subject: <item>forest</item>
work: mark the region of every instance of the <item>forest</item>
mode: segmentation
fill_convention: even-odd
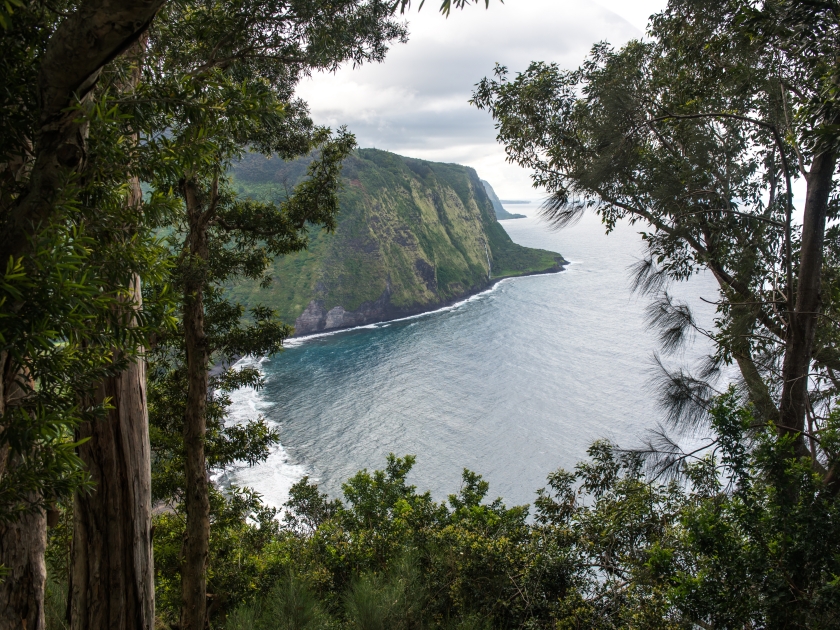
[[[470,103],[490,116],[509,161],[530,170],[534,187],[547,196],[541,215],[559,230],[587,211],[599,215],[607,232],[623,221],[639,229],[646,254],[634,270],[634,289],[649,301],[648,321],[659,337],[662,359],[656,388],[663,420],[644,446],[631,450],[601,439],[573,470],[555,470],[530,506],[506,506],[479,475],[464,469],[461,485],[442,503],[407,482],[415,458],[391,455],[377,471],[360,470],[331,498],[307,478],[296,484],[284,509],[272,509],[249,487],[217,487],[209,478],[237,463],[263,462],[280,436],[263,418],[226,423],[234,391],[263,386],[257,368],[210,370],[244,356],[276,356],[294,330],[266,305],[238,303],[227,287],[246,280],[271,291],[273,261],[306,250],[311,238],[337,228],[342,166],[357,144],[349,129],[316,126],[295,88],[311,73],[385,61],[387,50],[408,40],[405,15],[424,6],[407,0],[4,0],[0,5],[0,263],[0,629],[408,628],[840,628],[840,206],[837,183],[840,135],[840,4],[835,0],[673,0],[650,20],[645,37],[618,47],[599,42],[576,69],[538,60],[514,76],[502,65],[475,85]],[[238,194],[229,172],[247,152],[290,161],[309,155],[306,175],[280,199],[266,200]],[[670,288],[702,271],[712,274],[719,287],[713,329],[703,328]],[[698,370],[669,370],[667,360],[694,334],[708,339],[715,350]],[[491,1],[443,0],[439,20],[460,9],[494,10]],[[684,436],[704,437],[693,450],[683,450]],[[591,396],[610,396],[609,382]]]

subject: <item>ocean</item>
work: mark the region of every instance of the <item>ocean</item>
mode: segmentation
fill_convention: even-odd
[[[409,481],[439,500],[459,490],[464,467],[481,474],[490,484],[490,497],[502,497],[507,505],[530,504],[552,470],[570,468],[586,457],[587,448],[597,439],[608,439],[624,447],[636,446],[663,418],[655,387],[657,336],[644,322],[649,298],[632,294],[628,267],[641,256],[640,226],[620,225],[608,236],[596,215],[587,215],[575,226],[554,232],[537,215],[537,205],[512,205],[507,210],[530,215],[526,218],[501,222],[516,243],[560,252],[570,263],[562,273],[503,280],[491,289],[452,306],[408,319],[289,341],[284,352],[270,359],[244,358],[243,363],[259,364],[267,380],[261,391],[242,390],[234,394],[231,423],[261,414],[280,431],[281,443],[261,465],[234,468],[217,477],[219,483],[251,486],[262,494],[266,503],[279,507],[287,500],[290,486],[306,474],[331,496],[340,496],[342,483],[359,469],[383,469],[388,453],[417,457]],[[672,291],[690,304],[700,325],[711,328],[717,289],[711,274],[702,274]],[[707,340],[699,335],[687,349],[667,361],[689,367],[711,349]]]

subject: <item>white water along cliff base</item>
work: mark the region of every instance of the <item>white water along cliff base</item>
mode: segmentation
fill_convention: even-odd
[[[455,306],[409,319],[291,341],[285,353],[259,364],[266,374],[266,387],[258,393],[244,390],[234,395],[234,423],[260,413],[281,430],[281,444],[262,465],[232,469],[217,480],[255,488],[271,506],[282,506],[292,484],[307,473],[331,496],[340,496],[342,482],[361,468],[383,468],[387,453],[416,455],[417,463],[409,479],[422,491],[429,489],[437,500],[459,490],[464,466],[481,474],[490,482],[490,497],[502,496],[508,505],[530,503],[552,469],[574,467],[595,439],[605,438],[626,447],[634,446],[663,418],[652,381],[657,334],[644,325],[648,298],[631,294],[628,267],[642,255],[638,228],[621,225],[608,236],[596,215],[587,215],[577,225],[555,233],[536,217],[536,205],[511,208],[532,216],[502,222],[515,243],[559,252],[572,263],[562,273],[501,281],[492,289]],[[718,288],[710,274],[703,274],[672,290],[691,304],[699,323],[710,328],[715,308],[699,298],[715,302]],[[670,359],[689,367],[711,347],[700,337],[681,355]]]

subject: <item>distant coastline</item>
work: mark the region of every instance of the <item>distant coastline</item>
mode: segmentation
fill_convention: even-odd
[[[394,322],[421,316],[443,310],[466,301],[477,295],[492,290],[499,282],[520,278],[559,273],[564,271],[569,262],[558,255],[559,260],[556,267],[549,269],[493,278],[486,285],[447,301],[416,310],[410,309],[401,314],[394,313],[381,319],[366,322],[362,324],[344,326],[322,330],[316,332],[294,333],[288,340],[302,341],[308,338],[315,338],[375,325]],[[237,354],[233,356],[231,361],[224,361],[212,365],[208,371],[210,377],[218,376],[241,360],[242,356]]]
[[[480,180],[484,187],[488,197],[493,205],[494,211],[498,220],[502,220],[526,218],[526,215],[510,213],[503,207],[503,203],[519,204],[523,204],[527,205],[530,202],[524,201],[514,201],[502,202],[498,197],[489,182],[485,180]]]
[[[354,324],[321,330],[314,332],[310,331],[302,333],[295,332],[289,339],[301,340],[310,337],[316,337],[359,328],[403,320],[442,310],[466,301],[475,296],[490,290],[502,281],[526,277],[559,273],[564,271],[569,262],[558,255],[557,265],[549,269],[528,272],[516,275],[508,275],[491,278],[487,284],[447,301],[414,309],[407,309],[402,312],[393,312],[379,319],[373,319],[360,324]]]
[[[521,200],[500,200],[500,203],[505,204],[524,204],[526,205],[532,203],[531,201]]]

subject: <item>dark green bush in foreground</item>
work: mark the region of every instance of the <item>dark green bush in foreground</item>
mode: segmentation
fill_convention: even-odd
[[[710,627],[827,628],[840,626],[840,513],[837,495],[815,475],[810,462],[792,458],[790,445],[771,429],[754,428],[752,415],[728,396],[719,401],[712,416],[716,440],[705,456],[678,464],[682,480],[665,483],[645,476],[642,458],[599,441],[589,450],[590,458],[573,472],[556,471],[535,500],[533,522],[527,521],[527,507],[506,508],[500,501],[485,502],[489,484],[465,470],[462,488],[444,506],[405,483],[414,458],[389,458],[385,471],[359,473],[344,485],[344,501],[330,501],[305,479],[294,488],[290,513],[270,541],[256,536],[247,548],[249,580],[225,587],[232,612],[226,627],[286,628],[345,627],[373,630],[381,628],[639,628]],[[837,413],[822,438],[828,452],[838,453]],[[232,520],[226,530],[243,542],[255,526]],[[212,569],[215,581],[220,575],[218,565]],[[214,549],[225,547],[220,536]]]
[[[296,485],[282,521],[249,490],[214,494],[209,586],[212,627],[233,630],[340,628],[367,630],[438,628],[840,628],[840,510],[836,492],[814,473],[811,462],[793,458],[790,445],[770,428],[756,427],[751,413],[728,395],[719,400],[712,414],[715,439],[704,455],[675,462],[676,479],[666,482],[651,477],[640,454],[621,452],[607,442],[596,442],[574,472],[556,471],[535,500],[532,520],[526,506],[508,508],[499,500],[487,502],[488,483],[466,470],[460,491],[441,504],[405,482],[415,459],[390,456],[384,471],[360,471],[344,485],[343,500],[330,500],[306,479]],[[158,516],[154,535],[160,624],[174,624],[178,615],[178,570],[183,531],[182,515],[177,511]],[[839,413],[820,436],[827,453],[840,452]]]

